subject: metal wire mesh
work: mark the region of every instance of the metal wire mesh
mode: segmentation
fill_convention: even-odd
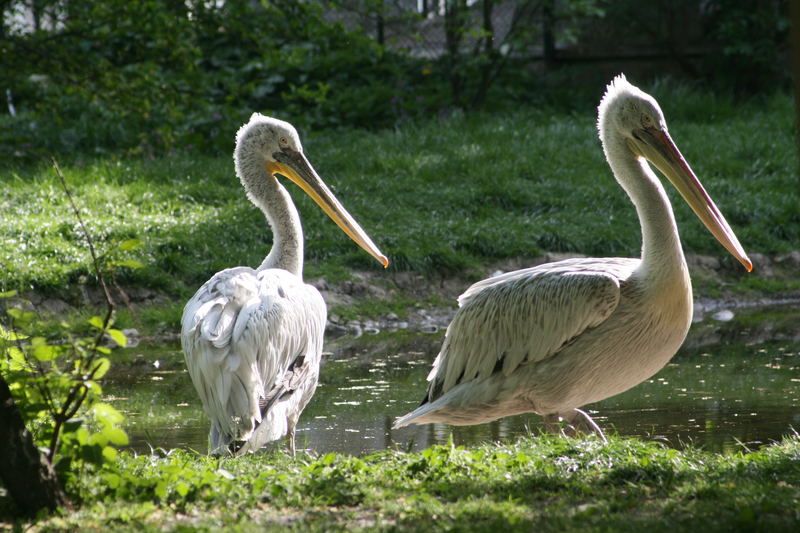
[[[448,44],[445,28],[447,9],[452,9],[451,0],[387,0],[383,2],[367,2],[356,0],[341,0],[330,3],[325,17],[329,20],[342,22],[348,29],[362,31],[380,43],[406,52],[416,57],[437,58],[446,52]],[[519,2],[511,0],[492,5],[491,24],[494,43],[503,43],[513,25],[514,18],[522,11],[531,12],[531,4],[538,4],[542,2]],[[458,3],[464,17],[463,26],[466,30],[461,37],[459,47],[463,50],[473,47],[485,34],[480,31],[485,25],[480,0],[462,0]]]

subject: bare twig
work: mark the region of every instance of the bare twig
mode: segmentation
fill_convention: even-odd
[[[93,345],[88,351],[89,355],[77,371],[83,373],[85,369],[91,368],[105,334],[111,323],[115,306],[100,266],[99,260],[90,234],[75,203],[72,195],[57,161],[53,157],[52,164],[70,203],[72,210],[76,217],[88,246],[92,259],[93,267],[98,280],[102,288],[106,303],[106,312],[102,327],[95,340]],[[63,424],[75,415],[85,400],[88,394],[88,388],[85,381],[93,378],[99,366],[86,373],[79,383],[71,387],[66,399],[59,410],[54,416],[55,424],[50,444],[49,459],[53,460]],[[76,346],[72,346],[77,353],[81,350]]]
[[[103,329],[99,334],[92,351],[96,353],[96,349],[102,341],[105,330],[109,324],[115,307],[104,277],[100,268],[99,262],[91,236],[74,201],[63,174],[55,158],[53,158],[52,163],[64,189],[73,211],[78,221],[91,254],[94,270],[103,291],[107,306],[107,310],[103,325]]]

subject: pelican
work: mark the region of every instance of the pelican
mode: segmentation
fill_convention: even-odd
[[[273,247],[257,269],[241,266],[220,271],[202,286],[185,306],[182,319],[181,341],[189,373],[211,424],[208,449],[215,454],[246,453],[285,436],[291,454],[295,449],[294,435],[298,418],[316,390],[326,318],[326,306],[319,292],[303,281],[303,234],[298,212],[287,191],[275,177],[279,174],[291,180],[307,193],[348,236],[386,267],[388,260],[327,187],[305,157],[297,132],[291,124],[255,113],[237,133],[234,157],[236,172],[250,200],[264,213],[273,234]]]
[[[590,258],[570,259],[507,273],[472,284],[458,299],[459,308],[447,330],[442,347],[429,374],[427,393],[418,408],[395,421],[395,427],[439,422],[457,425],[480,424],[510,415],[532,412],[542,415],[548,425],[564,423],[569,431],[595,431],[605,441],[602,431],[579,407],[616,395],[651,377],[666,364],[682,344],[690,326],[693,310],[691,284],[674,216],[665,190],[647,162],[652,163],[674,186],[711,233],[750,272],[752,264],[724,218],[671,139],[658,102],[620,76],[611,81],[598,108],[598,129],[604,153],[615,177],[637,209],[643,240],[640,258]]]

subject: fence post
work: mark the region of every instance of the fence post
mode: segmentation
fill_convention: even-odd
[[[383,0],[381,0],[376,4],[378,4],[376,12],[376,31],[377,41],[382,47],[385,43],[384,24],[384,4]]]
[[[543,0],[542,10],[543,57],[547,68],[554,66],[556,59],[556,52],[553,33],[554,17],[554,0]]]

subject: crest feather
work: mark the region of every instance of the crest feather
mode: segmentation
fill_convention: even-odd
[[[614,77],[610,83],[606,86],[606,90],[598,106],[598,130],[600,127],[604,116],[612,101],[616,99],[620,94],[633,92],[639,90],[626,80],[624,73],[621,73]]]

